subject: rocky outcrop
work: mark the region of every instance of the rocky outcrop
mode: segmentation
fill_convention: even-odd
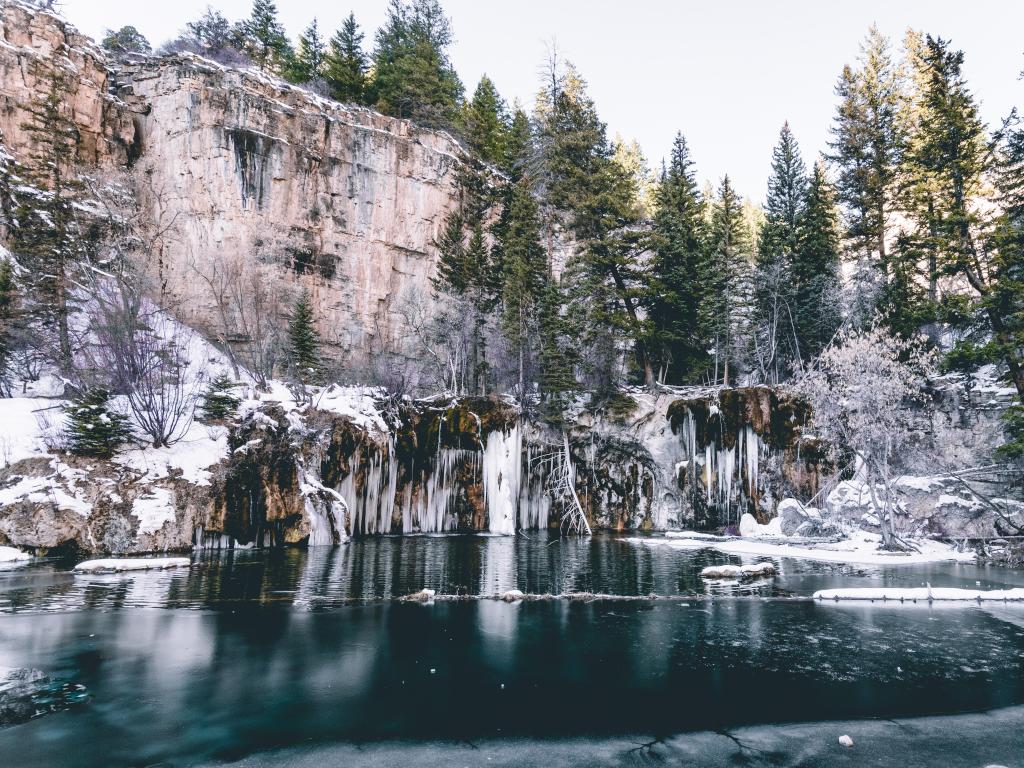
[[[112,93],[106,58],[93,41],[59,19],[12,0],[4,0],[0,5],[0,133],[7,148],[20,158],[26,157],[31,147],[31,139],[23,127],[31,118],[29,111],[40,95],[48,91],[48,76],[54,69],[67,74],[67,89],[62,100],[66,116],[73,120],[78,130],[78,159],[82,164],[115,167],[128,167],[136,154],[136,134],[132,111]]]
[[[429,296],[436,257],[434,241],[457,196],[455,176],[464,153],[452,137],[362,108],[334,103],[256,72],[230,69],[189,54],[142,58],[114,64],[88,39],[54,16],[5,0],[0,5],[0,133],[18,159],[26,160],[28,139],[23,130],[31,106],[45,89],[44,72],[55,67],[70,73],[66,108],[79,130],[79,162],[108,169],[133,169],[142,221],[152,224],[152,269],[168,301],[186,322],[210,332],[218,316],[213,282],[240,278],[228,266],[238,261],[270,270],[260,278],[278,292],[308,287],[318,308],[317,318],[327,351],[349,359],[386,350],[404,353],[409,319],[418,301]]]

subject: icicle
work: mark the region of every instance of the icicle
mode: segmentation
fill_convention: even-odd
[[[515,534],[516,518],[522,469],[522,451],[520,426],[516,424],[508,432],[496,431],[488,434],[482,462],[482,477],[490,533]]]

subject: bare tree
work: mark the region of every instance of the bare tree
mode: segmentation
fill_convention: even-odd
[[[294,291],[281,277],[279,266],[271,258],[279,246],[278,242],[253,235],[251,251],[246,252],[236,251],[201,259],[193,257],[190,264],[191,271],[198,278],[214,308],[213,334],[227,355],[237,379],[240,367],[245,367],[261,388],[266,387],[282,357],[284,333]]]
[[[920,407],[924,398],[925,379],[934,366],[933,355],[918,344],[891,336],[877,324],[866,330],[841,332],[821,354],[815,365],[798,380],[797,388],[813,407],[813,422],[823,437],[855,454],[861,476],[866,484],[879,519],[883,547],[887,549],[905,549],[910,547],[895,532],[893,513],[897,503],[894,485],[898,478],[897,465],[919,444],[927,430],[928,413]]]
[[[90,344],[83,348],[91,357],[91,368],[108,377],[113,391],[123,393],[139,426],[157,448],[171,445],[186,433],[191,424],[203,377],[201,371],[191,370],[190,346],[194,338],[193,333],[162,311],[144,295],[141,281],[132,279],[131,270],[96,279],[88,307]]]

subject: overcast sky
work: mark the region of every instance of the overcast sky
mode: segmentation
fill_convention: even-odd
[[[1017,0],[765,0],[680,2],[653,0],[442,0],[453,22],[456,40],[450,55],[469,93],[483,72],[489,74],[505,98],[532,104],[546,45],[552,40],[583,74],[610,133],[638,139],[652,166],[659,165],[678,129],[687,136],[700,178],[716,180],[728,172],[740,192],[756,200],[763,199],[771,152],[782,123],[788,119],[808,161],[825,149],[835,104],[834,85],[844,63],[852,62],[871,22],[898,42],[908,25],[949,39],[966,53],[965,73],[991,127],[1016,104],[1024,108],[1024,82],[1017,78],[1024,65],[1024,2]],[[62,0],[63,13],[81,30],[97,38],[108,28],[132,23],[156,46],[202,12],[211,0],[141,3],[137,0]],[[315,16],[329,35],[352,10],[365,32],[368,49],[385,12],[386,0],[277,0],[283,22],[293,37]],[[232,20],[248,15],[252,0],[216,0],[212,4]]]

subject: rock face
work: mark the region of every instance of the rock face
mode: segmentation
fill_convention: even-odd
[[[79,162],[88,165],[128,167],[136,154],[136,133],[131,112],[124,103],[110,93],[110,81],[105,55],[92,41],[58,19],[10,0],[4,0],[0,5],[0,132],[8,149],[21,159],[26,155],[31,142],[23,127],[30,118],[29,109],[40,94],[48,91],[47,71],[55,67],[68,74],[69,91],[63,101],[64,114],[73,119],[79,131],[78,150]]]
[[[152,267],[166,296],[185,321],[209,332],[218,314],[211,280],[232,276],[224,267],[236,260],[270,270],[269,285],[294,292],[305,286],[313,294],[322,338],[338,357],[355,351],[404,351],[408,320],[419,299],[429,295],[436,257],[433,242],[456,199],[455,175],[463,153],[454,138],[361,108],[338,104],[251,71],[231,70],[191,55],[148,57],[115,66],[92,42],[55,17],[6,0],[0,6],[0,104],[0,127],[7,147],[20,159],[26,158],[25,110],[44,88],[40,73],[53,66],[68,71],[72,89],[66,105],[80,132],[79,161],[110,170],[131,169],[139,192],[140,217],[162,233],[155,242]]]

